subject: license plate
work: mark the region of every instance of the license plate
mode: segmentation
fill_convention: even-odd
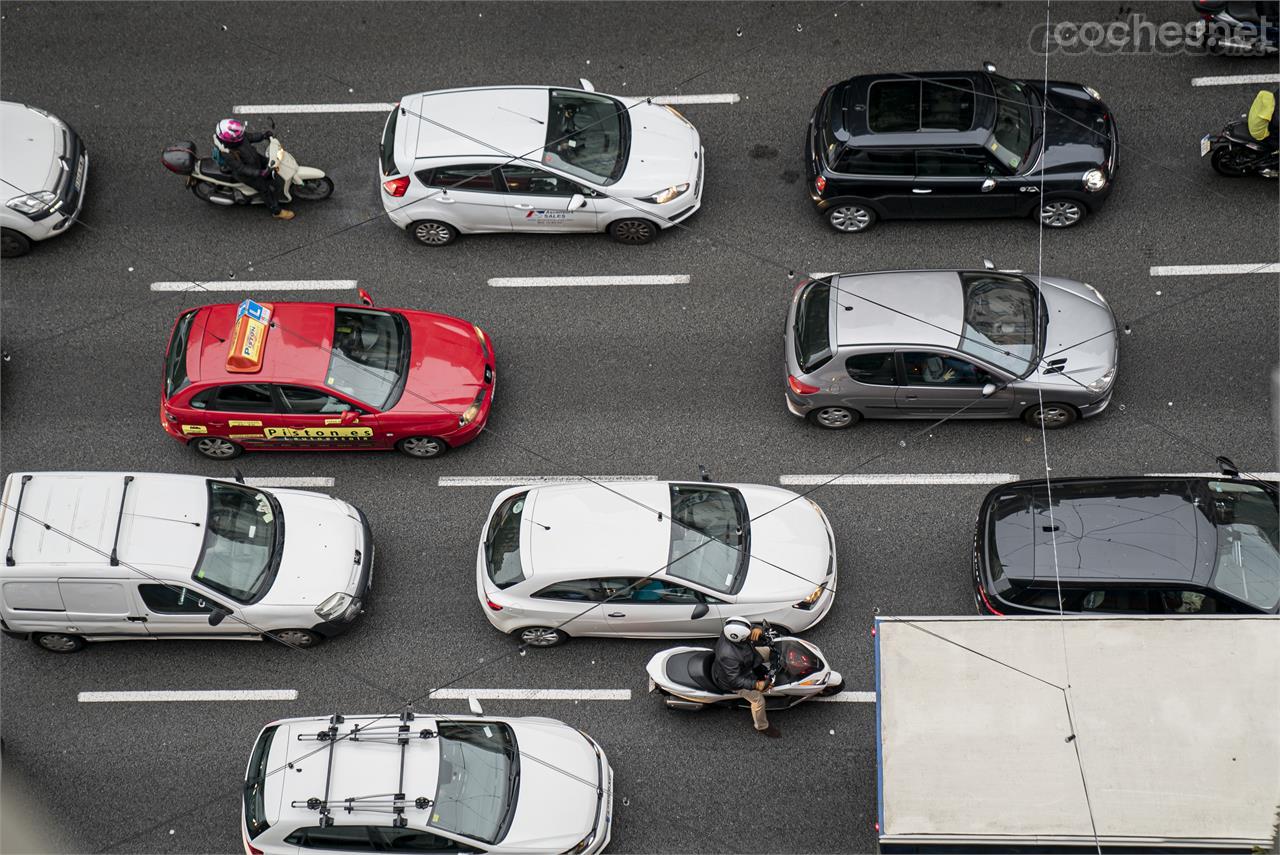
[[[1202,157],[1210,153],[1211,147],[1211,135],[1205,135],[1200,141],[1200,154]]]
[[[85,165],[85,161],[82,157],[78,162],[74,180],[74,187],[78,192],[81,187],[84,175]]]

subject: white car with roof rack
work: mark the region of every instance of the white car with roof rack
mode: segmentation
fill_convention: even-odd
[[[660,231],[687,219],[700,207],[704,172],[704,153],[697,130],[676,109],[642,99],[598,94],[585,79],[581,88],[536,86],[480,87],[434,91],[405,96],[388,115],[381,143],[382,202],[390,220],[428,246],[444,246],[461,234],[504,232],[607,232],[620,243],[647,244]]]
[[[403,713],[397,716],[325,716],[274,721],[261,730],[252,750],[243,787],[242,834],[246,855],[295,855],[308,852],[377,852],[381,851],[592,855],[603,850],[610,840],[613,808],[613,772],[601,746],[583,732],[553,719],[532,717],[488,718],[473,699],[471,714],[455,716]]]

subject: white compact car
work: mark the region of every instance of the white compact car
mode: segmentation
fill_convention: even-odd
[[[257,488],[230,481],[172,474],[89,472],[12,473],[4,483],[0,530],[6,560],[0,567],[0,631],[12,637],[29,638],[51,652],[68,653],[81,649],[87,640],[262,639],[264,631],[299,648],[345,632],[363,611],[371,577],[374,552],[371,530],[362,512],[342,500],[303,490]]]
[[[33,243],[61,234],[78,216],[84,200],[84,190],[88,174],[88,156],[81,139],[67,124],[44,110],[19,103],[0,101],[0,175],[5,203],[0,209],[0,256],[13,257],[25,254]]]
[[[586,734],[551,718],[488,718],[473,700],[471,715],[436,716],[406,712],[398,716],[341,716],[286,719],[265,726],[252,750],[245,777],[242,831],[246,855],[293,855],[310,851],[498,853],[593,855],[603,850],[610,840],[613,805],[613,772],[601,747]]]
[[[773,624],[784,635],[809,629],[825,617],[834,601],[837,574],[834,536],[825,514],[816,503],[783,489],[760,485],[665,482],[610,482],[606,488],[590,483],[511,488],[500,493],[493,503],[477,554],[477,592],[484,614],[494,626],[532,646],[551,647],[575,636],[614,636],[644,638],[709,637],[719,635],[724,619],[736,615]]]
[[[390,113],[384,129],[381,148],[382,202],[391,221],[428,246],[444,246],[461,234],[495,232],[607,232],[620,243],[643,244],[653,239],[659,231],[686,219],[700,207],[705,157],[697,130],[677,110],[638,99],[596,94],[584,80],[584,89],[530,86],[453,89],[405,96]]]

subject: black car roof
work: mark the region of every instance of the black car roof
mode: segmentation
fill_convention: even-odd
[[[931,71],[927,72],[906,72],[856,76],[836,85],[831,106],[840,108],[839,113],[843,118],[840,124],[833,124],[833,135],[842,142],[857,147],[893,147],[924,148],[932,146],[945,147],[983,147],[989,138],[995,110],[995,100],[981,95],[994,95],[994,90],[985,72],[963,71]],[[871,86],[879,81],[963,79],[972,83],[977,94],[973,128],[965,131],[948,131],[934,130],[893,133],[876,133],[869,129],[867,103]]]

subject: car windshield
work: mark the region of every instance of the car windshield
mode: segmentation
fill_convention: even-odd
[[[1020,377],[1029,373],[1038,356],[1038,320],[1046,316],[1039,294],[1033,285],[1021,277],[990,273],[960,274],[964,293],[964,325],[960,346],[961,350],[1002,368]]]
[[[805,374],[815,370],[831,358],[829,326],[830,286],[826,280],[816,280],[805,287],[798,299],[794,324],[794,344],[799,367]]]
[[[491,580],[500,589],[506,588],[524,580],[520,551],[521,522],[527,496],[525,492],[506,499],[493,515],[484,543],[488,574]]]
[[[732,488],[699,484],[671,484],[670,489],[672,523],[669,561],[665,572],[674,577],[687,580],[723,593],[735,593],[743,584],[749,556],[749,522],[744,501],[738,491]]]
[[[1207,484],[1213,504],[1214,520],[1217,525],[1217,555],[1212,587],[1262,611],[1273,611],[1280,602],[1280,509],[1275,495],[1260,486],[1238,481],[1211,481]]]
[[[251,603],[261,598],[270,586],[279,563],[280,545],[283,535],[283,520],[278,503],[267,493],[240,485],[210,480],[208,484],[209,506],[204,542],[192,578],[197,581],[241,603]]]
[[[195,317],[199,310],[190,310],[179,317],[172,334],[165,361],[165,397],[167,398],[190,383],[186,370],[186,359],[191,328]]]
[[[1000,162],[1012,171],[1016,171],[1025,161],[1030,153],[1034,137],[1033,101],[1031,92],[1023,84],[995,75],[989,75],[995,91],[996,105],[996,116],[994,128],[986,146]]]
[[[599,184],[611,184],[621,178],[627,164],[630,140],[630,124],[627,111],[620,102],[608,97],[592,93],[551,89],[543,162],[575,176]]]
[[[432,810],[431,825],[494,845],[506,835],[515,812],[520,776],[519,753],[514,734],[508,725],[495,722],[438,722],[437,730],[440,749],[438,785]]]
[[[335,322],[330,362],[325,380],[326,385],[367,404],[376,409],[386,409],[393,405],[402,392],[408,368],[410,346],[408,325],[401,315],[384,311],[339,306],[335,311]]]

